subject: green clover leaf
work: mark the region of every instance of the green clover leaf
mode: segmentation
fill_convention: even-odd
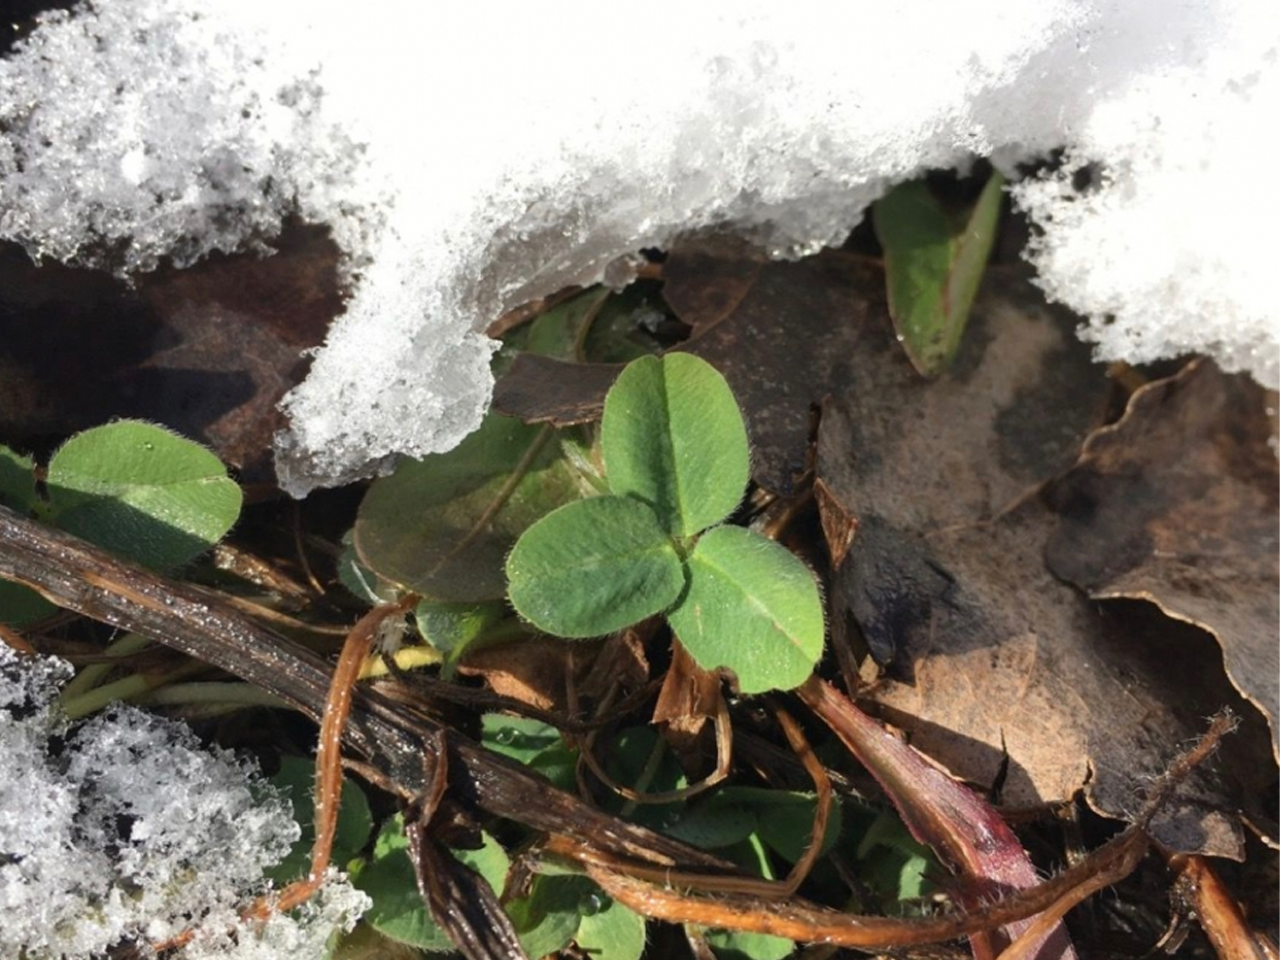
[[[580,639],[608,633],[662,612],[700,667],[732,671],[743,693],[792,688],[805,680],[821,655],[824,635],[823,607],[810,569],[780,545],[746,529],[720,525],[740,503],[749,475],[749,448],[742,416],[725,379],[706,362],[687,353],[635,360],[624,370],[606,397],[600,447],[611,494],[568,503],[543,517],[520,536],[506,563],[509,599],[522,617],[548,633]]]

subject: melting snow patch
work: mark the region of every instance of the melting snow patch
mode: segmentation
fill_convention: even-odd
[[[0,956],[32,958],[85,958],[124,940],[160,942],[197,925],[200,935],[179,955],[191,960],[321,957],[333,931],[354,923],[368,900],[336,877],[317,904],[252,928],[240,924],[238,914],[262,888],[264,871],[283,858],[300,833],[286,802],[229,752],[203,749],[187,727],[119,705],[69,731],[54,702],[58,688],[71,674],[66,663],[21,656],[0,644],[0,831]]]
[[[813,8],[760,0],[647,6],[642,20],[628,5],[396,5],[353,26],[345,8],[288,0],[104,0],[49,17],[0,68],[0,233],[43,255],[138,271],[167,255],[185,263],[209,251],[263,244],[289,212],[332,226],[354,281],[352,298],[304,384],[285,401],[293,425],[278,443],[280,478],[294,494],[371,473],[398,455],[449,449],[477,424],[491,393],[485,325],[505,309],[568,284],[597,281],[615,260],[706,225],[733,225],[778,255],[796,256],[840,240],[892,182],[989,155],[1003,170],[1063,150],[1062,170],[1015,184],[1012,193],[1042,229],[1028,253],[1047,292],[1081,312],[1102,357],[1141,361],[1200,349],[1274,387],[1280,384],[1279,311],[1267,288],[1269,244],[1249,227],[1280,222],[1263,141],[1280,115],[1280,7],[1271,0],[991,0],[959,6],[916,0]],[[1071,174],[1087,165],[1099,171],[1094,189],[1076,191]]]

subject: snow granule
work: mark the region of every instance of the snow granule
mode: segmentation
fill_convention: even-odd
[[[264,890],[263,872],[283,858],[301,833],[287,804],[245,763],[226,751],[202,747],[187,727],[119,704],[69,731],[55,706],[56,689],[71,675],[66,663],[22,656],[0,645],[0,796],[0,955],[29,958],[86,958],[124,940],[164,941],[196,925],[201,935],[185,950],[188,957],[323,958],[325,943],[337,928],[353,924],[367,901],[343,880],[334,878],[322,900],[293,915],[275,917],[260,930],[240,928],[238,938],[228,935],[239,924],[238,911]]]
[[[617,260],[704,227],[732,226],[779,256],[797,256],[840,241],[893,183],[988,156],[1006,173],[1059,154],[1062,168],[1011,187],[1041,231],[1028,253],[1048,294],[1081,312],[1102,356],[1140,361],[1202,349],[1273,388],[1280,384],[1279,310],[1269,288],[1267,226],[1280,220],[1280,199],[1268,186],[1269,134],[1276,132],[1280,7],[1274,0],[994,0],[961,5],[919,0],[809,6],[754,0],[648,5],[549,3],[385,4],[352,24],[347,6],[292,0],[102,0],[49,16],[0,67],[0,236],[22,241],[32,253],[135,271],[169,256],[183,264],[210,251],[262,246],[290,213],[332,227],[353,291],[306,381],[285,400],[291,428],[277,439],[281,483],[295,495],[386,469],[398,455],[448,450],[477,425],[492,395],[484,327],[504,310],[564,286],[598,281]],[[1098,170],[1094,188],[1077,191],[1071,176],[1085,166]]]

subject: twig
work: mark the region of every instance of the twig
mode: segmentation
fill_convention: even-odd
[[[799,726],[786,710],[779,707],[774,712],[788,742],[813,780],[816,794],[816,804],[810,839],[801,857],[795,862],[782,887],[787,896],[794,895],[810,872],[821,852],[833,803],[833,792],[831,782],[826,771]]]
[[[1199,855],[1176,854],[1162,848],[1159,850],[1177,876],[1174,887],[1176,895],[1185,901],[1206,934],[1220,960],[1278,960],[1276,947],[1265,934],[1251,929],[1237,900],[1233,897],[1207,859]]]
[[[0,505],[0,577],[24,583],[66,609],[143,635],[233,674],[269,692],[318,722],[333,671],[318,655],[247,617],[211,591],[166,579],[59,530],[36,523]],[[459,734],[449,736],[451,785],[458,797],[494,815],[522,823],[532,829],[565,834],[623,856],[663,865],[682,863],[721,869],[722,861],[699,850],[604,813],[555,788],[522,765],[485,750]],[[404,708],[373,690],[360,688],[344,739],[403,799],[413,800],[422,789],[423,756],[439,749],[434,738],[441,724]]]

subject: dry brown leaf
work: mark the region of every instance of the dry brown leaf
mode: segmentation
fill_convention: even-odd
[[[687,742],[696,737],[708,722],[718,714],[718,703],[722,695],[719,674],[701,668],[678,641],[672,641],[672,662],[666,673],[653,711],[652,723],[666,723],[668,731]]]
[[[336,270],[337,250],[323,229],[294,227],[281,236],[275,256],[214,256],[185,270],[163,269],[139,278],[132,289],[101,273],[53,265],[33,266],[22,254],[6,250],[0,257],[0,315],[5,316],[5,338],[0,347],[0,372],[5,392],[0,427],[11,444],[41,434],[68,433],[102,423],[114,417],[135,417],[159,422],[210,445],[222,460],[238,468],[243,482],[275,483],[271,467],[271,437],[284,424],[276,405],[285,392],[302,379],[309,364],[302,354],[320,343],[341,306]]]
[[[858,519],[831,491],[826,482],[819,478],[814,481],[813,488],[814,500],[818,510],[821,527],[833,570],[838,569],[843,565],[858,530]]]
[[[1139,632],[1140,618],[1104,614],[1081,593],[1050,575],[1042,557],[1056,520],[1038,496],[1039,485],[1073,463],[1080,445],[1108,406],[1109,384],[1071,333],[1072,318],[1050,311],[1009,274],[993,270],[952,373],[930,384],[904,371],[885,321],[869,326],[848,364],[848,385],[826,406],[819,432],[818,476],[860,521],[859,532],[831,590],[837,618],[849,611],[888,673],[873,695],[884,715],[911,734],[913,744],[975,784],[994,785],[1009,755],[1004,800],[1016,806],[1065,799],[1087,785],[1091,802],[1102,812],[1122,818],[1181,743],[1195,735],[1202,718],[1226,703],[1244,709],[1203,643],[1163,618]],[[1247,752],[1219,781],[1201,773],[1172,812],[1153,827],[1159,840],[1174,848],[1239,857],[1241,839],[1234,813],[1274,772]]]
[[[558,428],[596,421],[601,417],[605,396],[622,369],[620,364],[577,363],[534,354],[520,353],[495,384],[492,407],[500,413],[518,418],[527,423],[550,423]]]
[[[841,251],[827,251],[800,261],[760,264],[752,259],[722,262],[702,252],[675,250],[666,266],[664,295],[682,321],[703,332],[683,348],[713,364],[726,377],[744,414],[752,447],[752,478],[774,494],[790,495],[804,470],[810,433],[810,407],[850,381],[850,357],[858,349],[869,317],[884,315],[883,274],[873,262]],[[693,258],[699,269],[680,267],[681,258]],[[719,294],[692,288],[700,285],[720,289]]]
[[[1052,571],[1098,598],[1128,597],[1153,601],[1166,613],[1210,631],[1222,646],[1227,673],[1240,692],[1264,713],[1271,727],[1273,753],[1280,756],[1276,722],[1280,706],[1280,544],[1277,537],[1277,493],[1280,481],[1263,390],[1245,376],[1227,376],[1209,361],[1198,361],[1172,377],[1149,384],[1135,393],[1122,420],[1091,435],[1077,464],[1052,489],[1052,500],[1062,517],[1047,547],[1046,559]]]
[[[511,643],[469,650],[457,668],[460,675],[481,677],[495,693],[511,698],[543,711],[566,711],[573,651],[570,645],[580,642],[544,636],[536,636],[519,641],[519,654],[514,655]]]
[[[648,681],[650,670],[645,643],[654,621],[647,621],[606,637],[597,653],[590,647],[584,648],[583,655],[589,666],[577,683],[578,696],[598,702],[611,701],[638,689]]]
[[[692,328],[692,336],[699,339],[717,324],[734,316],[745,298],[750,294],[761,272],[768,262],[762,251],[737,236],[718,234],[688,238],[671,250],[663,266],[664,298],[670,308]]]
[[[468,650],[458,668],[459,674],[482,678],[494,692],[514,699],[540,710],[568,713],[576,706],[570,699],[570,685],[577,697],[600,698],[623,696],[647,682],[648,668],[643,645],[629,629],[599,641],[568,640],[547,636],[536,636],[519,640],[518,646],[508,643]]]
[[[20,445],[25,438],[49,434],[65,434],[101,423],[103,414],[114,414],[122,399],[115,380],[116,373],[146,359],[149,344],[161,326],[135,292],[103,273],[51,263],[36,266],[19,246],[0,244],[0,315],[3,319],[4,336],[0,343],[0,430],[7,443]]]

